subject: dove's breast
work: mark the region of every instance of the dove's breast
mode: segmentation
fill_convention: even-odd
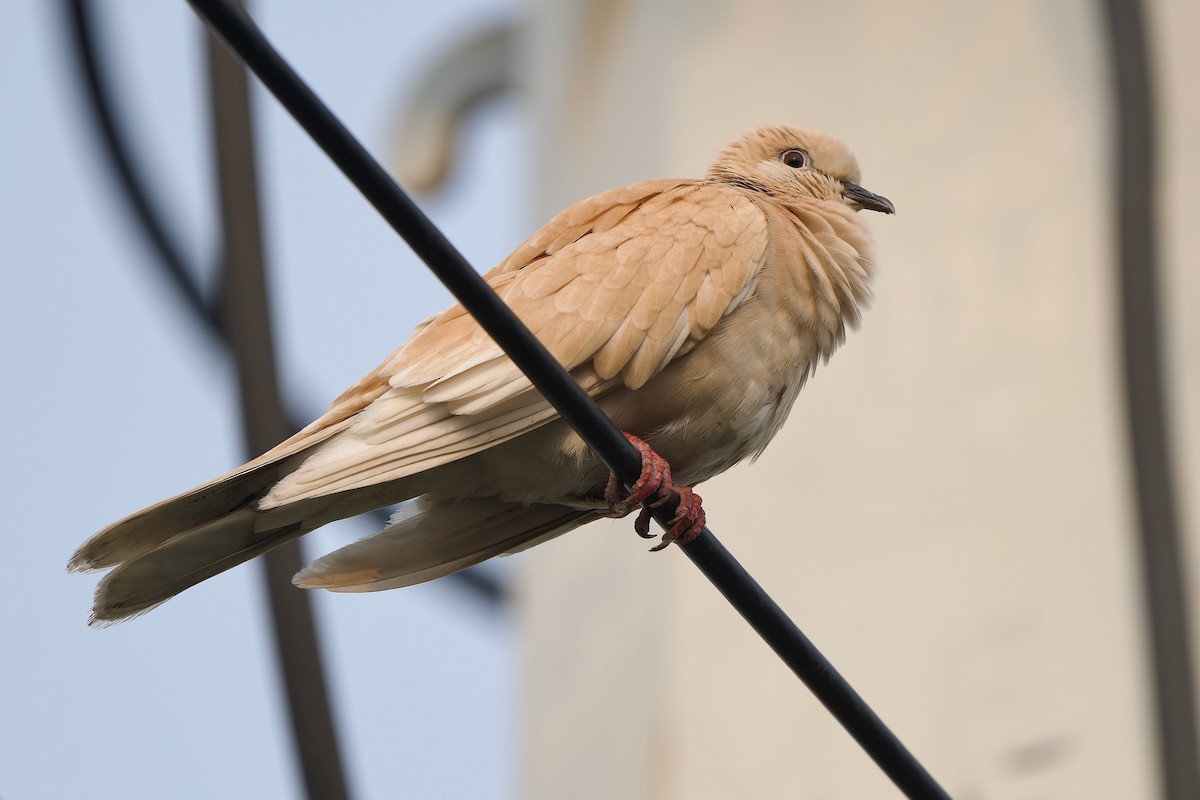
[[[623,430],[645,431],[647,441],[670,462],[677,482],[688,486],[706,480],[747,458],[759,455],[785,422],[802,387],[817,366],[844,340],[847,325],[855,326],[870,297],[869,281],[873,271],[869,238],[853,211],[827,202],[784,206],[764,201],[770,239],[765,262],[747,296],[689,354],[676,360],[637,393],[618,391],[601,403]]]
[[[788,314],[777,306],[761,286],[689,354],[671,365],[639,392],[640,398],[611,410],[622,429],[647,431],[646,440],[671,463],[676,482],[684,486],[699,483],[762,451],[782,425],[818,357],[817,337],[791,323]]]

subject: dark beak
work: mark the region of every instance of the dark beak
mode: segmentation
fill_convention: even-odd
[[[895,208],[892,202],[886,198],[869,191],[855,183],[843,181],[843,196],[848,200],[858,205],[860,209],[871,210],[889,214],[895,214]]]

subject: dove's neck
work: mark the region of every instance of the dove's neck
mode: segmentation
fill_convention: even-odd
[[[791,310],[805,335],[814,337],[814,362],[826,360],[844,339],[847,326],[855,329],[871,299],[870,283],[874,273],[873,250],[869,235],[855,212],[842,204],[803,198],[768,202],[774,254],[780,267],[778,280],[790,282],[789,290],[781,294],[794,304]]]

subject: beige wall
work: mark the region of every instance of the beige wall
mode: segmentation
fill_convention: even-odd
[[[761,460],[712,481],[702,492],[714,530],[957,798],[1141,798],[1156,793],[1147,671],[1119,395],[1108,195],[1111,186],[1103,28],[1096,5],[1084,2],[943,3],[623,2],[572,4],[542,0],[530,8],[520,74],[531,95],[541,163],[539,220],[593,191],[644,178],[700,174],[718,146],[744,128],[779,122],[828,129],[857,150],[867,187],[895,201],[895,218],[873,217],[882,272],[863,328],[805,390],[789,423]],[[880,772],[679,552],[649,555],[625,522],[598,524],[530,554],[521,604],[528,637],[525,796],[532,798],[858,798],[894,796]],[[1184,499],[1192,499],[1200,462],[1200,327],[1194,311],[1200,283],[1189,249],[1197,244],[1197,3],[1162,0],[1153,20],[1167,96],[1164,210],[1172,387]],[[1184,517],[1194,540],[1198,514],[1189,506]]]

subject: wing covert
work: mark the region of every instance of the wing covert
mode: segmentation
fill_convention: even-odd
[[[743,191],[708,181],[655,181],[600,194],[561,213],[484,277],[591,396],[599,396],[619,384],[638,389],[678,356],[686,353],[749,293],[767,251],[767,222],[764,213]],[[358,414],[351,427],[331,441],[271,492],[270,505],[395,479],[478,452],[545,424],[556,415],[515,365],[459,304],[424,322],[412,339],[339,401]],[[336,405],[327,416],[346,416]]]

